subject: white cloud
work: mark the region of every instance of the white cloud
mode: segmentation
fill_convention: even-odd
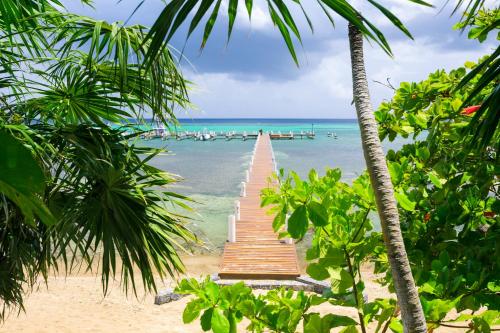
[[[309,117],[338,118],[354,118],[355,114],[352,104],[350,61],[346,40],[332,42],[327,49],[320,53],[311,54],[310,58],[315,65],[305,65],[300,69],[290,66],[290,71],[300,70],[298,78],[282,81],[278,81],[264,77],[250,77],[244,80],[227,73],[204,73],[187,75],[199,86],[191,97],[201,111],[188,114],[192,117],[272,117],[305,118]],[[450,69],[460,66],[467,60],[475,60],[491,50],[486,45],[474,50],[446,50],[424,38],[414,42],[410,41],[395,42],[392,46],[396,56],[393,60],[378,48],[366,45],[367,70],[371,88],[372,99],[375,107],[383,100],[392,97],[392,91],[384,86],[374,83],[373,79],[384,82],[388,77],[396,87],[402,81],[418,81],[426,78],[429,73],[441,68]]]
[[[251,20],[249,18],[247,9],[243,1],[239,1],[237,11],[237,15],[234,28],[237,29],[249,29],[261,31],[273,31],[273,24],[267,11],[267,9],[264,0],[254,0],[253,2]],[[221,13],[227,20],[228,14],[228,0],[226,0],[221,3],[220,15]]]
[[[268,13],[258,5],[254,5],[252,12],[251,22],[251,26],[253,29],[262,30],[266,30],[271,29],[273,28],[273,24]]]

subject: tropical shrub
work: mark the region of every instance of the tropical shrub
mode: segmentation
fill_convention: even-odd
[[[468,96],[477,79],[461,89],[454,89],[456,83],[466,75],[467,69],[474,69],[476,64],[469,62],[465,66],[447,73],[441,69],[431,74],[426,80],[416,83],[402,83],[391,101],[382,103],[376,115],[380,125],[380,136],[391,140],[398,136],[414,135],[415,141],[404,146],[398,152],[391,151],[386,155],[400,206],[401,221],[405,242],[424,306],[440,308],[427,320],[437,326],[451,309],[476,312],[485,308],[498,311],[500,306],[498,294],[499,290],[500,263],[498,255],[500,236],[500,198],[498,178],[500,172],[499,153],[500,129],[494,129],[492,144],[484,148],[471,149],[465,144],[473,135],[467,129],[471,121],[475,121],[474,114],[480,107],[461,108],[462,103]],[[493,81],[475,98],[478,103],[496,87]],[[481,319],[473,319],[475,325],[485,325]]]
[[[310,228],[313,227],[313,237],[311,245],[306,254],[306,259],[310,262],[307,267],[307,272],[313,279],[330,281],[330,290],[323,294],[323,298],[332,304],[356,309],[359,321],[350,323],[327,316],[320,319],[332,325],[328,329],[323,322],[324,329],[318,332],[328,331],[331,327],[344,326],[344,332],[366,332],[368,323],[375,321],[379,322],[375,330],[385,332],[389,328],[397,331],[403,328],[396,317],[398,310],[394,299],[376,299],[369,303],[364,294],[365,284],[360,265],[368,261],[373,261],[377,258],[387,258],[381,232],[374,231],[370,215],[376,208],[373,191],[367,174],[363,174],[350,185],[340,181],[341,173],[339,169],[329,169],[323,177],[319,177],[315,170],[311,170],[306,181],[301,179],[293,172],[286,178],[281,170],[281,184],[279,192],[269,189],[263,191],[262,205],[274,205],[271,210],[277,213],[273,225],[277,232],[287,224],[287,229],[281,236],[290,236],[297,239],[304,237]],[[317,332],[304,321],[304,332]]]
[[[201,313],[200,322],[203,331],[224,332],[237,333],[237,324],[245,317],[251,323],[247,326],[247,330],[255,332],[263,332],[269,330],[280,332],[295,332],[301,320],[317,324],[318,313],[307,313],[310,307],[325,302],[325,300],[315,295],[307,295],[303,292],[297,293],[283,289],[277,289],[258,296],[254,295],[251,289],[240,282],[230,286],[219,286],[208,278],[200,282],[195,279],[185,279],[181,281],[176,291],[182,294],[191,294],[197,296],[187,304],[183,314],[183,322],[189,323],[197,319]],[[345,323],[356,323],[351,318],[343,316],[333,316],[328,317],[332,322],[334,318]]]
[[[124,288],[136,290],[135,268],[139,270],[145,290],[155,290],[155,275],[162,277],[184,269],[177,253],[181,240],[193,240],[182,216],[172,213],[173,207],[187,208],[184,197],[164,189],[180,178],[147,164],[160,150],[139,147],[134,139],[140,133],[126,135],[118,128],[130,118],[142,119],[148,114],[163,122],[174,122],[173,105],[185,106],[188,102],[186,83],[176,67],[176,60],[166,45],[147,69],[143,65],[149,43],[144,42],[148,30],[141,26],[124,26],[121,22],[109,23],[64,12],[58,1],[2,0],[0,7],[0,292],[0,321],[8,308],[22,309],[24,293],[32,288],[40,278],[46,279],[51,271],[69,271],[83,263],[83,269],[92,269],[94,260],[99,258],[104,293],[110,280],[120,275]]]

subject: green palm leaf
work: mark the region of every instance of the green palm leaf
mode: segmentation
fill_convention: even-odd
[[[137,281],[141,280],[146,291],[156,290],[155,276],[164,277],[185,270],[177,251],[196,239],[187,228],[187,220],[182,214],[188,207],[189,199],[171,191],[168,187],[180,179],[147,164],[159,151],[138,147],[132,141],[139,133],[124,135],[119,129],[113,130],[106,123],[111,122],[121,124],[131,118],[141,119],[150,114],[167,124],[175,122],[174,106],[188,106],[187,83],[177,67],[177,60],[167,44],[162,43],[162,49],[146,68],[145,61],[151,42],[145,40],[147,29],[139,25],[127,26],[119,22],[112,23],[60,12],[59,2],[47,0],[0,0],[0,122],[0,151],[0,270],[0,322],[8,308],[23,309],[24,294],[37,284],[40,277],[47,279],[49,271],[63,269],[67,272],[81,266],[91,269],[97,259],[103,264],[99,267],[105,293],[111,279],[121,277],[124,288],[136,290]]]
[[[0,156],[3,156],[0,160],[0,196],[13,202],[18,206],[25,218],[25,222],[34,227],[37,218],[47,225],[53,225],[55,220],[48,208],[43,203],[41,199],[45,188],[45,177],[42,170],[32,155],[31,152],[3,128],[0,127]],[[4,212],[8,215],[8,211]]]
[[[167,4],[148,34],[146,40],[151,41],[147,55],[148,63],[162,50],[182,24],[186,21],[189,12],[196,10],[190,24],[187,39],[193,32],[214,2],[213,0],[173,0]],[[310,27],[313,31],[312,23],[299,0],[288,1],[284,0],[267,0],[270,17],[280,32],[292,58],[298,63],[295,50],[294,42],[291,37],[292,34],[300,44],[301,40],[300,33],[289,8],[291,5],[299,7]],[[316,0],[332,24],[333,20],[329,11],[330,10],[339,15],[357,27],[368,38],[379,44],[384,51],[391,55],[391,50],[382,32],[366,18],[361,15],[347,0]],[[410,33],[400,20],[386,8],[377,2],[368,1],[374,6],[393,24],[404,33],[410,37]],[[206,23],[201,44],[203,48],[214,26],[220,6],[220,1],[217,1]],[[239,0],[230,0],[228,8],[228,39],[230,38],[234,24]],[[253,0],[245,0],[244,4],[247,9],[249,19],[251,19],[253,7]],[[426,2],[420,0],[407,0],[420,5],[433,6]]]
[[[74,252],[87,259],[87,263],[90,268],[98,253],[102,251],[102,259],[103,287],[106,292],[109,280],[118,274],[116,254],[122,261],[121,273],[125,289],[131,282],[132,290],[136,291],[135,281],[133,277],[134,267],[140,270],[144,285],[147,290],[155,290],[154,274],[162,276],[185,270],[175,249],[180,249],[180,241],[195,240],[182,221],[183,216],[167,211],[167,205],[176,205],[187,198],[177,195],[173,197],[156,189],[173,184],[177,181],[176,177],[158,169],[149,166],[145,163],[160,151],[144,148],[138,149],[124,142],[118,130],[100,130],[88,127],[76,126],[60,130],[47,128],[56,146],[63,152],[65,169],[64,176],[54,186],[58,191],[52,191],[49,200],[53,205],[62,207],[62,222],[59,227],[57,244],[64,245],[58,249],[60,255],[67,250],[67,244],[75,243]],[[139,157],[138,153],[148,153],[148,158],[144,160]]]

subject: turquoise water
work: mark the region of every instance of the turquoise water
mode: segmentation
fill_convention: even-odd
[[[227,216],[232,213],[234,202],[239,197],[239,184],[243,179],[251,156],[254,140],[244,141],[240,139],[207,141],[198,141],[186,140],[180,141],[155,139],[142,142],[149,146],[166,148],[169,152],[153,159],[152,164],[162,169],[182,176],[184,180],[174,187],[176,191],[188,195],[197,201],[195,214],[192,226],[209,247],[216,250],[222,248],[226,237],[226,226]],[[344,181],[350,181],[364,170],[364,160],[362,152],[358,125],[355,120],[314,120],[242,119],[212,119],[181,121],[181,126],[176,129],[180,132],[185,131],[223,131],[250,132],[259,130],[289,132],[310,131],[313,127],[316,134],[316,139],[275,140],[272,142],[278,166],[287,170],[294,170],[304,177],[312,167],[322,174],[327,167],[337,167],[342,169]],[[402,141],[383,146],[387,149],[400,147]],[[328,136],[328,132],[336,132],[337,139]]]

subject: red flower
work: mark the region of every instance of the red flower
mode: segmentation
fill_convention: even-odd
[[[484,217],[489,218],[493,218],[495,217],[495,213],[491,211],[484,211],[483,214]]]
[[[428,222],[430,220],[431,216],[431,215],[428,211],[424,216],[424,222]]]
[[[461,113],[463,115],[470,115],[475,113],[481,106],[482,105],[474,105],[476,106],[471,106],[463,109]]]

